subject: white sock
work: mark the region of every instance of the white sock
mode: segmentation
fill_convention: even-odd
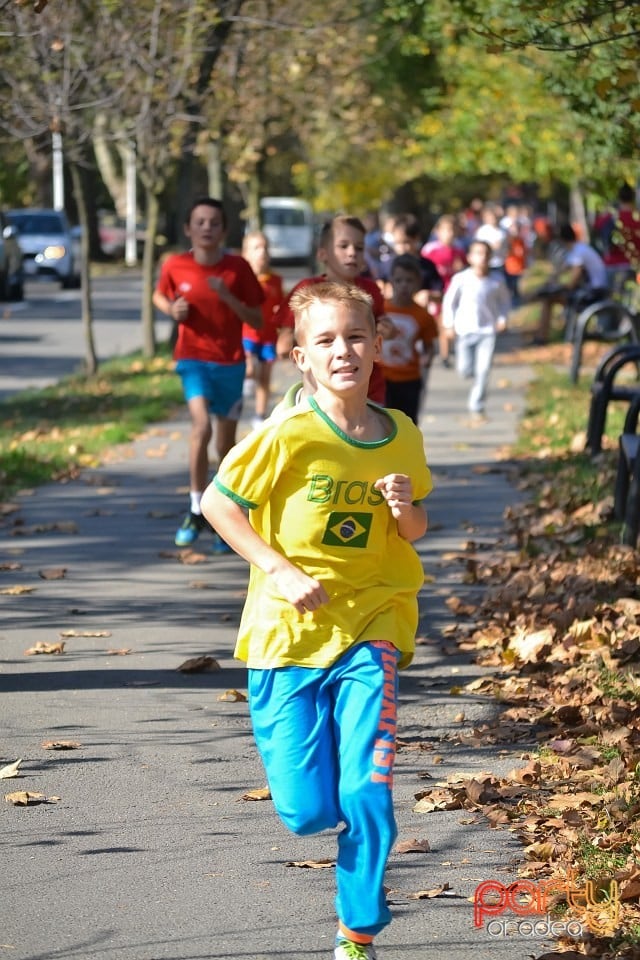
[[[190,511],[195,515],[201,515],[201,506],[202,492],[198,491],[190,491]]]

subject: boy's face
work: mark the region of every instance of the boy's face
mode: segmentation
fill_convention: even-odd
[[[269,257],[268,242],[265,236],[256,235],[247,237],[243,245],[243,255],[249,263],[256,274],[265,273],[269,264]]]
[[[489,270],[489,263],[490,255],[489,251],[484,244],[476,243],[472,243],[469,248],[467,256],[468,262],[471,268],[478,274],[486,274]]]
[[[223,242],[226,232],[222,210],[203,204],[194,208],[190,217],[189,224],[185,226],[185,234],[190,239],[193,248],[213,252],[217,250]]]
[[[317,257],[319,262],[323,264],[325,272],[329,279],[344,282],[352,282],[357,277],[362,274],[365,268],[364,247],[364,235],[355,227],[342,223],[334,225],[326,247],[319,247]]]
[[[373,362],[380,356],[380,336],[375,333],[374,322],[370,311],[363,304],[326,301],[315,301],[308,306],[296,327],[298,343],[292,352],[293,359],[304,374],[312,373],[318,389],[324,389],[335,395],[342,395],[359,392],[366,398]]]
[[[449,246],[453,244],[455,237],[455,233],[453,224],[447,221],[439,226],[436,231],[436,235],[440,243],[445,246]]]
[[[403,228],[398,228],[392,232],[394,252],[398,255],[405,254],[411,254],[416,255],[419,251],[421,245],[419,237],[410,237]]]
[[[391,274],[391,282],[393,290],[393,298],[397,305],[402,306],[408,305],[413,301],[413,297],[421,287],[421,280],[413,271],[404,269],[403,267],[394,267]]]

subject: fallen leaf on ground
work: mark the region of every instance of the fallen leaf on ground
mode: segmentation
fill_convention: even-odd
[[[162,458],[166,456],[168,448],[168,444],[165,443],[155,448],[147,448],[145,451],[145,456],[149,458]]]
[[[19,769],[22,759],[19,759],[11,763],[0,768],[0,779],[7,779],[19,776]]]
[[[0,589],[0,594],[7,595],[18,595],[27,594],[35,591],[36,587],[25,585],[16,585]]]
[[[433,888],[426,890],[422,890],[407,894],[407,898],[415,900],[435,898],[444,894],[451,890],[449,883],[444,883]]]
[[[93,637],[98,638],[107,638],[112,635],[111,631],[106,630],[86,631],[77,631],[73,629],[68,629],[70,630],[59,631],[59,636],[67,638],[89,638]]]
[[[336,863],[335,859],[325,858],[327,859],[295,861],[289,861],[285,863],[285,867],[294,867],[314,869],[321,869],[334,867]]]
[[[43,741],[41,745],[43,749],[50,750],[71,750],[81,748],[81,743],[77,741],[53,740],[48,741]]]
[[[62,798],[53,796],[49,797],[42,793],[23,791],[18,791],[13,793],[5,794],[5,801],[16,806],[23,806],[57,802]]]
[[[425,853],[430,851],[430,845],[427,839],[420,840],[416,839],[408,839],[398,843],[395,848],[395,852],[401,854],[413,852],[418,852]]]
[[[59,655],[64,652],[65,644],[64,642],[52,643],[46,643],[42,641],[38,641],[34,646],[24,651],[24,655],[27,656],[42,654],[48,654]]]
[[[66,577],[67,568],[61,567],[55,567],[53,568],[46,568],[39,571],[38,572],[39,577],[46,580],[53,580],[62,579]]]
[[[160,551],[158,555],[162,558],[169,559],[176,559],[182,563],[187,565],[191,565],[206,562],[210,559],[207,555],[188,549],[182,549],[174,551]]]
[[[14,571],[22,569],[22,564],[18,562],[14,561],[0,563],[0,571]]]
[[[247,696],[241,692],[235,689],[229,689],[219,696],[218,699],[220,701],[247,701]]]
[[[31,527],[22,526],[15,528],[12,532],[11,536],[31,536],[37,534],[49,532],[58,532],[75,534],[79,531],[76,523],[72,521],[61,521],[59,522],[38,524]]]
[[[123,656],[128,655],[132,652],[132,648],[111,648],[106,651],[107,655],[116,656]]]
[[[270,789],[267,787],[250,790],[243,794],[239,799],[247,801],[259,801],[271,799]]]
[[[571,951],[561,952],[554,951],[550,953],[546,953],[534,959],[537,960],[584,960],[585,955],[572,950]]]
[[[181,672],[190,673],[209,671],[213,672],[221,670],[220,663],[213,657],[208,655],[204,655],[188,659],[175,669]]]

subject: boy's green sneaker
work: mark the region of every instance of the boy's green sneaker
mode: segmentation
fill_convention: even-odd
[[[233,550],[228,543],[221,538],[216,532],[214,535],[213,553],[217,555],[222,555],[229,554],[233,553]]]
[[[209,526],[205,518],[202,514],[195,514],[189,511],[186,515],[181,525],[178,529],[175,536],[175,545],[181,547],[190,545],[196,541],[201,531]]]
[[[368,944],[359,944],[344,938],[337,937],[334,955],[334,960],[376,960],[377,956],[375,949],[372,943]]]

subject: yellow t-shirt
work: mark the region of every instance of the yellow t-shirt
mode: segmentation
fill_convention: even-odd
[[[397,524],[381,493],[374,488],[375,481],[390,473],[404,473],[412,478],[414,501],[421,501],[432,489],[431,475],[426,463],[422,434],[403,412],[378,408],[391,421],[389,437],[367,444],[348,437],[320,409],[312,396],[304,405],[282,412],[281,419],[266,422],[264,428],[245,437],[224,459],[214,481],[219,490],[250,511],[250,522],[263,539],[305,572],[322,582],[331,600],[315,611],[301,614],[277,592],[273,579],[252,565],[248,592],[234,655],[258,670],[290,665],[328,667],[356,642],[383,640],[392,642],[401,653],[400,666],[408,666],[414,651],[418,616],[417,593],[424,581],[423,566],[412,544],[398,535]]]

